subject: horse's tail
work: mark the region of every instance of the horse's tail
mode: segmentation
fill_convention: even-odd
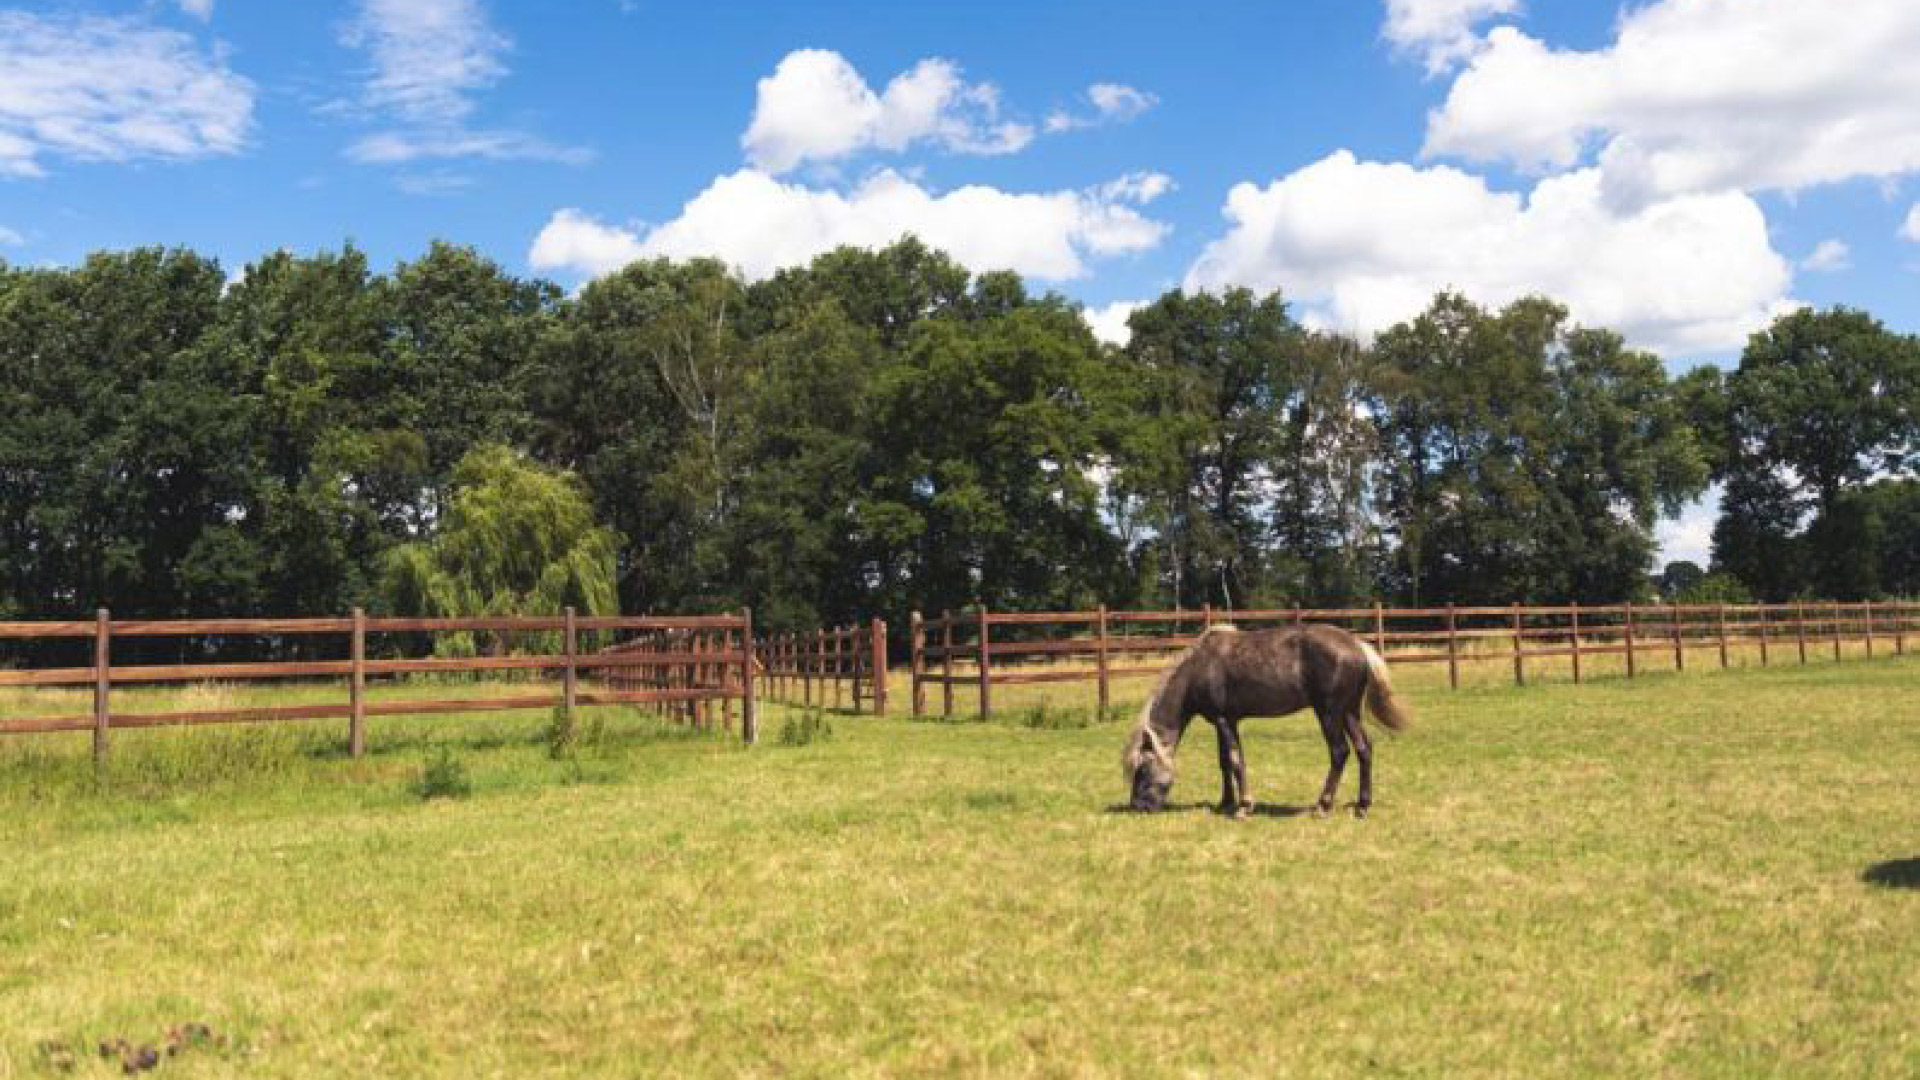
[[[1369,643],[1362,641],[1359,644],[1367,663],[1369,676],[1366,691],[1366,704],[1376,722],[1393,731],[1403,731],[1412,725],[1412,715],[1395,699],[1386,661]]]

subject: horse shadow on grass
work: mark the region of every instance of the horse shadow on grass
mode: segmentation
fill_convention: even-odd
[[[1862,872],[1861,877],[1864,882],[1884,888],[1920,890],[1920,857],[1888,860],[1869,865]]]
[[[1309,805],[1275,804],[1256,802],[1249,811],[1249,816],[1279,819],[1287,819],[1308,816],[1314,808]],[[1224,817],[1232,816],[1220,812],[1217,804],[1209,802],[1195,802],[1180,804],[1171,804],[1154,813],[1189,813],[1202,812]],[[1119,803],[1106,806],[1105,813],[1127,815],[1144,813],[1134,809],[1127,803]]]

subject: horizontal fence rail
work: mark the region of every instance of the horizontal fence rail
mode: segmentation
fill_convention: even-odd
[[[91,664],[0,669],[0,687],[91,687],[90,713],[14,716],[0,712],[0,734],[92,730],[95,759],[104,761],[114,729],[346,718],[350,754],[364,754],[366,720],[371,717],[560,708],[568,724],[581,705],[669,706],[686,719],[710,724],[718,702],[728,731],[738,702],[742,738],[751,743],[758,737],[751,613],[710,616],[578,616],[571,607],[558,616],[431,619],[370,617],[357,610],[345,618],[174,620],[114,620],[105,608],[91,621],[0,622],[0,643],[73,641],[90,644]],[[115,686],[344,678],[347,699],[336,703],[146,712],[114,709]],[[233,636],[276,640],[320,638],[345,657],[271,662],[113,663],[115,642],[154,639],[201,642]],[[368,679],[430,673],[477,673],[527,671],[558,680],[558,690],[427,700],[371,701],[367,693]],[[369,656],[370,638],[399,653],[448,633],[537,636],[538,651],[526,654],[459,656]],[[580,652],[582,635],[630,635],[628,639],[594,653]]]
[[[1920,630],[1920,602],[1747,605],[1455,606],[1420,608],[1298,608],[1217,612],[1210,608],[1171,611],[977,612],[928,618],[912,613],[909,633],[912,716],[927,714],[929,689],[938,687],[942,716],[955,713],[955,686],[972,691],[980,716],[992,715],[994,686],[1088,681],[1097,684],[1099,708],[1109,708],[1113,680],[1159,673],[1171,653],[1187,648],[1211,624],[1228,622],[1246,628],[1322,623],[1343,626],[1375,646],[1393,664],[1446,664],[1449,687],[1458,689],[1464,663],[1511,662],[1514,683],[1525,685],[1530,661],[1567,660],[1575,683],[1588,678],[1593,658],[1621,657],[1630,679],[1652,658],[1684,672],[1690,659],[1728,667],[1731,647],[1757,645],[1762,666],[1791,658],[1805,664],[1810,649],[1829,649],[1837,660],[1847,645],[1905,655],[1908,637]]]
[[[800,707],[841,708],[850,697],[854,712],[870,711],[877,716],[886,715],[888,704],[887,623],[877,618],[864,625],[769,634],[761,640],[758,653],[763,698]]]

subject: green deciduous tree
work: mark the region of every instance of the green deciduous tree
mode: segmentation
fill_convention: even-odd
[[[1381,512],[1398,543],[1394,564],[1400,592],[1411,601],[1501,602],[1514,600],[1606,602],[1635,594],[1650,567],[1654,546],[1651,532],[1659,511],[1673,512],[1707,483],[1705,457],[1657,357],[1624,348],[1618,335],[1569,326],[1564,308],[1534,297],[1492,314],[1456,295],[1444,294],[1421,317],[1383,333],[1376,344],[1379,396],[1376,407],[1384,442]]]
[[[1874,595],[1881,587],[1875,559],[1881,518],[1852,495],[1877,474],[1910,475],[1920,445],[1920,341],[1890,332],[1865,312],[1836,307],[1822,312],[1806,308],[1780,317],[1768,330],[1755,334],[1717,396],[1702,394],[1702,412],[1717,424],[1717,467],[1727,486],[1715,532],[1715,563],[1770,599],[1812,595],[1851,600]]]
[[[595,522],[590,500],[575,478],[534,464],[517,451],[497,445],[473,449],[454,469],[447,509],[428,540],[398,546],[386,554],[383,587],[385,606],[394,612],[434,617],[505,615],[555,615],[570,606],[589,616],[619,613],[615,568],[618,537]]]

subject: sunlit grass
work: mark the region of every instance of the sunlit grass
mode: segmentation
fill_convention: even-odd
[[[995,722],[904,723],[905,680],[894,681],[895,719],[831,716],[831,736],[779,746],[787,712],[769,708],[758,749],[627,709],[588,711],[574,756],[549,755],[543,713],[375,719],[366,758],[345,757],[345,722],[116,733],[110,766],[95,776],[85,734],[0,738],[0,1076],[120,1075],[90,1051],[102,1039],[154,1040],[178,1024],[201,1021],[228,1040],[165,1060],[163,1076],[503,1075],[922,1076],[1895,1076],[1919,1073],[1920,892],[1883,867],[1919,856],[1920,660],[1882,659],[1509,688],[1510,663],[1449,693],[1442,670],[1399,669],[1421,724],[1381,746],[1375,816],[1318,821],[1295,812],[1318,789],[1325,753],[1309,718],[1252,721],[1247,753],[1259,815],[1238,824],[1196,807],[1218,794],[1212,740],[1202,725],[1188,737],[1174,814],[1117,814],[1120,724],[1092,714],[1090,685],[997,688]],[[416,782],[440,758],[460,763],[471,797],[422,799]],[[282,687],[272,703],[311,694],[338,701],[338,687]],[[1144,680],[1116,689],[1115,714],[1137,706]],[[258,696],[218,686],[169,694]]]

